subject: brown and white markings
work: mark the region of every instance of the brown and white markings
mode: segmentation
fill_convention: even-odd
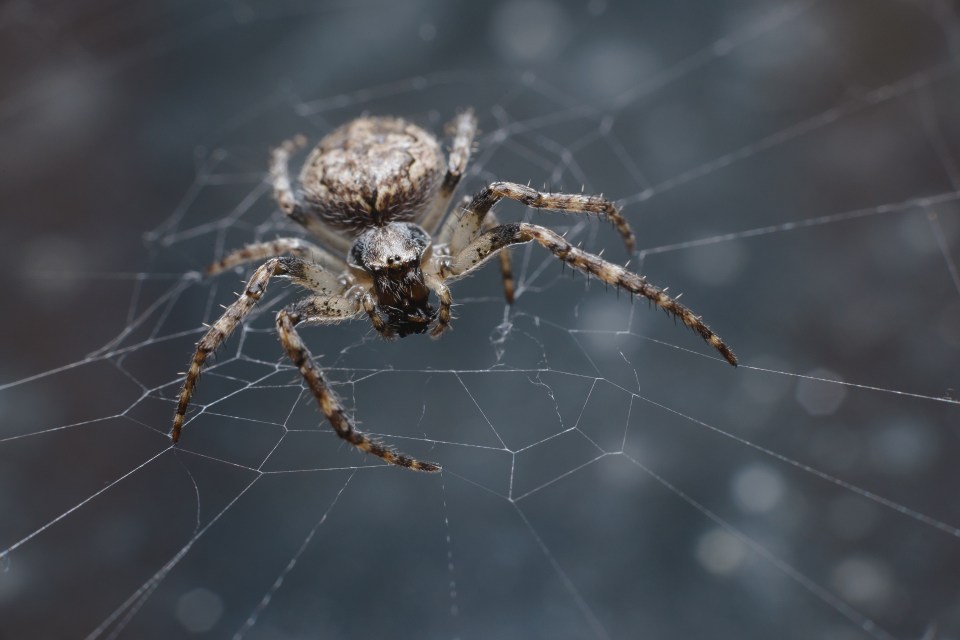
[[[504,197],[541,210],[598,215],[612,222],[631,251],[636,237],[614,203],[599,196],[542,192],[511,182],[494,182],[453,208],[450,204],[467,165],[476,131],[475,115],[469,110],[460,114],[447,126],[453,145],[447,158],[435,137],[416,125],[395,117],[367,117],[354,120],[326,135],[308,155],[295,189],[289,175],[289,157],[307,143],[303,135],[284,142],[273,152],[270,170],[276,201],[287,216],[307,229],[325,248],[295,237],[249,245],[231,253],[207,268],[210,275],[252,260],[266,260],[254,273],[242,294],[209,329],[199,342],[180,391],[171,434],[172,441],[179,441],[190,399],[205,360],[234,331],[262,297],[272,276],[285,277],[313,294],[280,310],[276,320],[278,335],[289,358],[295,364],[337,435],[357,448],[393,464],[421,471],[439,471],[439,465],[414,459],[360,433],[314,362],[297,329],[305,325],[331,324],[366,316],[384,339],[426,332],[437,338],[450,326],[452,297],[447,283],[478,269],[495,254],[500,256],[505,296],[510,303],[515,293],[507,247],[533,241],[572,267],[636,295],[644,297],[698,333],[732,365],[738,364],[735,354],[697,315],[637,274],[569,244],[563,237],[544,227],[527,223],[499,224],[491,208]],[[438,310],[429,302],[431,293],[439,300]]]

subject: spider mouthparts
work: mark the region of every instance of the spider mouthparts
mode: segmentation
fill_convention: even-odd
[[[398,336],[402,337],[413,334],[418,334],[426,332],[436,316],[436,312],[431,305],[428,304],[423,306],[410,309],[388,309],[388,325],[395,330]]]

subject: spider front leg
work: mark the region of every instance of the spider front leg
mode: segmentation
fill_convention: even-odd
[[[206,268],[205,275],[211,276],[247,262],[277,257],[287,254],[322,265],[328,269],[343,270],[347,267],[346,263],[340,258],[308,241],[298,238],[278,238],[271,241],[250,244],[229,253]]]
[[[512,263],[509,249],[505,249],[499,252],[500,267],[505,297],[507,304],[513,304],[515,295],[515,285],[512,270]],[[490,230],[500,224],[495,212],[488,211],[481,224],[484,231]],[[455,222],[447,225],[438,239],[440,243],[450,243],[452,232],[457,228]],[[447,253],[455,253],[461,250],[466,243],[474,238],[470,237],[465,240],[457,239],[457,247],[447,247]],[[465,196],[459,206],[459,212],[466,212],[473,198],[469,196]],[[433,261],[446,260],[447,254],[434,256]],[[438,268],[435,263],[431,268],[438,273]],[[432,287],[437,292],[437,288]]]
[[[280,275],[287,275],[297,284],[315,291],[332,293],[338,292],[341,287],[334,274],[325,270],[321,267],[296,258],[271,258],[255,271],[240,297],[226,309],[222,316],[213,324],[199,342],[180,391],[170,436],[174,444],[179,440],[189,402],[203,366],[210,354],[227,339],[262,297],[271,278]]]
[[[459,219],[451,218],[443,230],[439,242],[449,242],[451,253],[455,254],[462,249],[477,236],[493,206],[502,199],[506,198],[520,202],[529,207],[551,211],[600,215],[614,224],[621,236],[629,253],[635,250],[635,236],[629,225],[612,202],[601,197],[581,194],[543,193],[524,185],[508,182],[494,182],[476,194]]]
[[[276,323],[281,342],[288,356],[297,367],[317,401],[322,411],[339,437],[361,450],[379,457],[388,463],[419,471],[434,472],[441,470],[436,463],[420,461],[372,439],[356,429],[352,420],[320,371],[313,362],[312,356],[296,330],[296,325],[334,323],[360,313],[361,303],[347,298],[320,296],[288,307],[278,313]]]
[[[534,241],[549,250],[559,259],[579,270],[595,276],[605,282],[646,298],[696,332],[720,353],[729,364],[737,366],[737,358],[730,348],[697,316],[689,309],[672,298],[659,288],[649,284],[643,277],[573,246],[561,236],[542,226],[524,223],[501,225],[482,234],[451,258],[440,273],[441,277],[456,277],[464,275],[477,268],[495,253],[511,245]]]

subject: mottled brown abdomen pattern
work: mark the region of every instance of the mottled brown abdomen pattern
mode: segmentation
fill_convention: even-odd
[[[371,226],[380,226],[392,221],[415,221],[439,188],[445,169],[444,155],[434,136],[417,126],[399,118],[387,117],[369,117],[355,120],[335,130],[322,139],[309,155],[300,174],[300,187],[311,212],[332,227],[354,233]]]

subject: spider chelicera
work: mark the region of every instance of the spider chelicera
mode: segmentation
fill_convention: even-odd
[[[491,208],[504,197],[538,209],[603,216],[615,225],[631,253],[635,236],[615,205],[602,197],[579,194],[545,193],[512,182],[493,182],[448,215],[453,194],[466,168],[477,128],[473,111],[467,110],[446,126],[453,143],[447,158],[433,134],[396,117],[362,117],[345,124],[324,137],[306,158],[295,190],[291,185],[288,166],[290,156],[308,142],[300,135],[274,149],[270,170],[276,200],[285,214],[312,234],[326,249],[295,237],[249,245],[229,254],[206,270],[210,276],[248,261],[267,259],[253,274],[242,294],[209,329],[199,342],[181,390],[171,433],[172,441],[178,442],[191,396],[206,358],[227,338],[261,298],[271,277],[284,276],[313,294],[280,310],[275,320],[280,339],[289,358],[296,365],[338,436],[361,450],[396,465],[422,471],[439,471],[438,464],[416,460],[372,439],[356,429],[296,330],[297,325],[332,324],[365,315],[384,338],[425,333],[438,338],[450,324],[452,299],[447,283],[475,271],[494,255],[499,254],[506,299],[512,303],[514,290],[507,247],[534,241],[571,266],[636,295],[642,296],[698,333],[732,365],[738,364],[735,355],[699,317],[641,276],[571,245],[560,235],[544,227],[527,223],[499,224]],[[429,302],[431,291],[440,303],[436,310]]]

